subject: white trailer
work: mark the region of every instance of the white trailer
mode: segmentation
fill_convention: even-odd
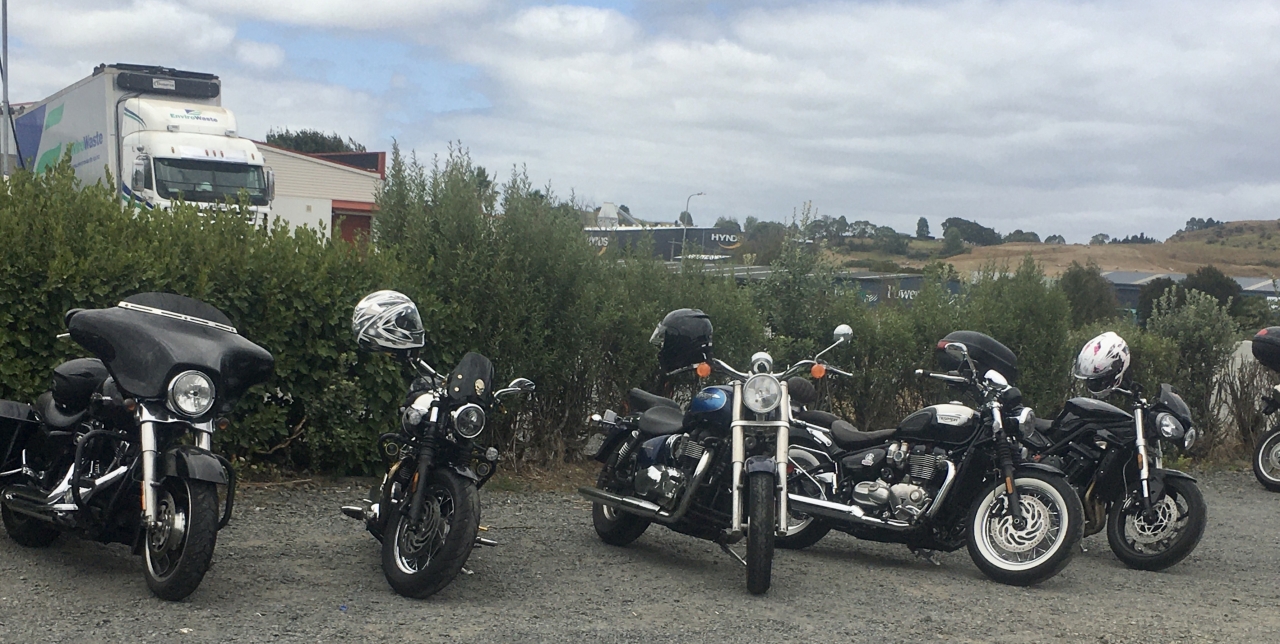
[[[216,75],[149,66],[119,64],[98,66],[90,76],[25,109],[15,117],[17,153],[21,167],[40,173],[59,162],[68,151],[77,176],[85,184],[114,181],[122,197],[149,208],[167,208],[175,199],[203,203],[220,203],[246,193],[256,213],[266,218],[274,191],[274,177],[253,141],[238,136],[234,114],[220,106],[220,81]]]

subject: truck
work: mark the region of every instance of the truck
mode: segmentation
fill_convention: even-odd
[[[274,194],[274,176],[254,142],[238,135],[234,114],[221,106],[221,83],[217,75],[154,66],[123,64],[100,64],[91,75],[41,101],[23,106],[13,121],[19,166],[39,174],[58,163],[69,152],[71,165],[84,186],[101,181],[116,184],[121,198],[146,208],[167,208],[176,200],[214,205],[246,195],[258,220],[266,221]]]

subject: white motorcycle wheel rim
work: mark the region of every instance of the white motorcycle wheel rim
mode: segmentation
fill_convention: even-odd
[[[1026,524],[1022,529],[1013,528],[1011,517],[1003,516],[1002,501],[1005,496],[1003,486],[998,486],[982,500],[976,516],[973,538],[981,555],[991,565],[1007,571],[1023,571],[1037,567],[1055,555],[1065,543],[1067,535],[1067,503],[1054,487],[1038,479],[1015,479]]]

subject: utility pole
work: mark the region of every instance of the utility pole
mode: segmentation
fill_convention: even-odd
[[[12,125],[9,101],[8,59],[7,0],[0,0],[0,82],[3,86],[0,109],[3,113],[3,126],[4,130],[0,135],[0,177],[7,179],[9,172],[9,138],[12,131]]]

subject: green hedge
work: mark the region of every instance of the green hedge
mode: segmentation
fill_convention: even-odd
[[[853,341],[826,356],[854,373],[854,378],[829,378],[821,385],[834,407],[865,427],[887,427],[944,391],[911,375],[912,369],[932,366],[934,343],[951,330],[966,328],[989,333],[1018,353],[1026,399],[1050,416],[1073,390],[1069,372],[1076,350],[1099,328],[1071,329],[1067,299],[1029,259],[1012,271],[989,269],[956,296],[944,288],[948,271],[934,266],[913,305],[864,306],[861,292],[841,288],[816,253],[794,244],[785,246],[768,281],[747,286],[702,272],[695,264],[673,274],[641,248],[634,256],[601,258],[583,239],[576,207],[545,188],[535,189],[520,170],[500,185],[458,148],[424,166],[395,152],[371,242],[352,246],[310,229],[291,230],[279,220],[267,229],[254,226],[235,209],[207,213],[185,205],[166,212],[136,211],[99,185],[81,189],[66,166],[38,176],[17,172],[0,198],[0,233],[9,243],[0,248],[0,397],[28,401],[45,388],[53,365],[84,352],[70,342],[54,340],[68,308],[108,306],[139,290],[171,291],[205,300],[229,314],[245,336],[274,353],[278,365],[271,381],[251,391],[238,407],[231,428],[216,435],[218,449],[244,462],[331,473],[367,473],[376,469],[375,438],[394,427],[406,376],[388,356],[358,353],[349,330],[350,309],[365,293],[386,287],[401,290],[416,300],[428,331],[423,357],[440,369],[449,369],[469,349],[491,357],[501,380],[525,376],[537,382],[537,395],[498,414],[489,437],[511,458],[548,462],[572,458],[588,432],[586,417],[606,407],[619,407],[629,386],[662,387],[649,334],[665,312],[678,307],[702,307],[715,321],[717,356],[741,366],[755,350],[769,350],[779,365],[814,355],[840,322],[854,327]],[[1139,378],[1193,385],[1194,375],[1180,364],[1178,341],[1127,325],[1120,332],[1133,344]],[[697,383],[687,381],[672,391],[687,395]]]

